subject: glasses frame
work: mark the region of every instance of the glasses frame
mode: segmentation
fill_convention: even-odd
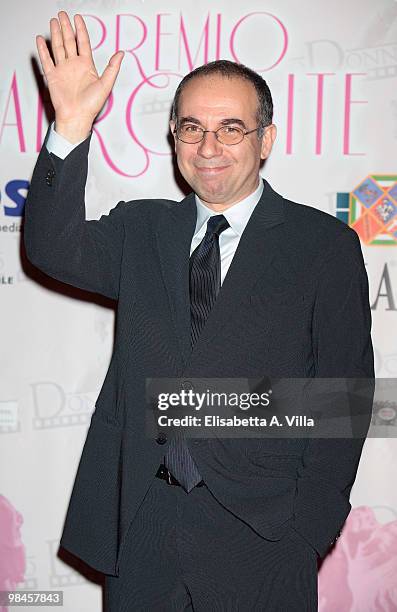
[[[181,139],[178,134],[178,126],[176,125],[173,131],[177,139],[186,144],[198,144],[203,141],[206,133],[214,133],[217,141],[226,146],[234,146],[241,143],[246,135],[250,134],[261,129],[264,129],[264,126],[260,125],[253,129],[248,131],[245,131],[238,127],[234,128],[240,131],[242,135],[241,139],[237,142],[228,144],[221,141],[218,137],[217,133],[221,130],[228,126],[222,126],[216,130],[205,130],[199,126],[196,127],[201,131],[202,135],[199,141],[193,142],[188,142]]]

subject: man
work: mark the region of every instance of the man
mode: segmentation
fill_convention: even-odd
[[[192,389],[194,379],[333,378],[373,378],[373,358],[367,279],[358,237],[347,225],[313,208],[286,200],[259,177],[260,164],[269,156],[277,133],[272,121],[272,96],[263,78],[247,68],[227,61],[212,62],[185,76],[175,95],[170,124],[180,171],[193,190],[181,203],[167,200],[124,200],[98,220],[85,221],[84,196],[92,123],[112,89],[123,55],[116,53],[100,78],[94,67],[87,30],[81,16],[75,15],[76,39],[67,14],[61,11],[51,25],[52,61],[43,37],[37,37],[37,46],[55,111],[55,124],[50,127],[34,171],[25,209],[24,241],[29,260],[47,274],[72,285],[118,300],[116,337],[112,359],[93,414],[71,499],[60,544],[106,575],[106,601],[109,610],[230,610],[304,611],[317,609],[317,560],[328,552],[350,511],[349,494],[355,478],[365,435],[351,439],[185,438],[160,430],[154,437],[145,433],[146,379],[153,378],[179,379],[181,391]],[[364,405],[364,431],[369,425],[370,401]]]

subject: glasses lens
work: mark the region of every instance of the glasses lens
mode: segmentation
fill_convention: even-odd
[[[220,142],[224,144],[230,145],[237,144],[243,140],[244,136],[244,132],[240,129],[236,127],[232,126],[225,126],[217,130],[217,137]]]
[[[177,134],[178,138],[184,142],[189,143],[197,143],[201,141],[203,136],[203,130],[198,126],[194,124],[185,124],[177,128]]]

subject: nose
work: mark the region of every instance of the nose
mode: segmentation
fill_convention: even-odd
[[[203,139],[198,145],[197,153],[203,157],[208,158],[222,154],[222,145],[217,139],[215,133],[211,132],[205,132]]]

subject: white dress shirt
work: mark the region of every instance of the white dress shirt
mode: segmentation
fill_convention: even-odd
[[[197,211],[197,217],[196,226],[191,245],[190,255],[202,240],[205,234],[208,220],[210,216],[221,214],[225,217],[230,226],[221,233],[219,237],[219,242],[221,265],[221,286],[230,266],[243,232],[253,211],[261,196],[264,188],[262,179],[259,176],[259,184],[255,191],[242,200],[237,203],[232,205],[221,213],[214,211],[204,204],[196,194],[195,196]]]
[[[221,214],[226,218],[230,226],[220,234],[219,241],[221,264],[221,285],[229,268],[243,232],[253,211],[261,196],[264,188],[262,178],[258,177],[259,182],[258,186],[252,193],[242,200],[237,203],[232,205],[222,213],[214,211],[204,204],[196,194],[195,197],[197,212],[197,218],[195,230],[191,244],[190,255],[202,240],[205,234],[208,220],[210,216]],[[63,159],[77,146],[85,139],[73,144],[66,139],[55,131],[54,126],[54,122],[52,122],[49,136],[46,144],[48,151],[53,153],[58,157]]]

